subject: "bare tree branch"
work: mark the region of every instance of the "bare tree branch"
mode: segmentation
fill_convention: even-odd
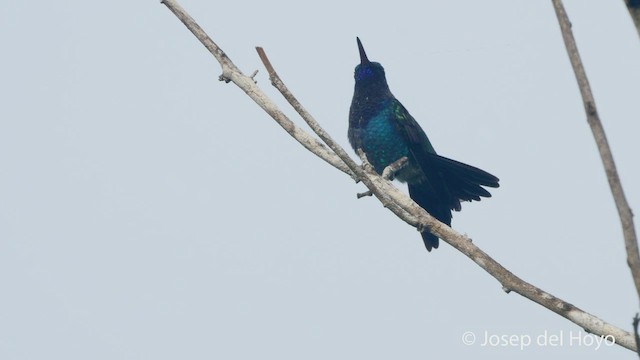
[[[632,334],[618,327],[612,325],[522,280],[509,271],[472,243],[470,239],[460,234],[431,216],[404,193],[391,184],[390,181],[377,174],[364,158],[362,166],[357,165],[337,143],[329,136],[286,88],[271,65],[263,51],[258,50],[261,57],[270,74],[271,81],[301,116],[334,153],[330,153],[325,147],[321,147],[325,152],[318,152],[319,146],[306,146],[304,141],[297,140],[316,155],[324,154],[323,159],[353,177],[362,181],[381,202],[384,206],[410,225],[420,230],[428,229],[442,239],[464,254],[499,281],[506,292],[513,291],[541,305],[573,322],[587,331],[596,335],[613,336],[617,344],[635,351],[635,342]],[[316,140],[305,134],[301,135],[304,131],[296,127],[296,131],[288,131],[294,126],[252,81],[242,74],[229,59],[174,0],[162,1],[194,34],[212,53],[220,63],[223,69],[222,79],[232,81],[246,93],[285,129],[291,136],[307,139],[314,145]],[[286,119],[286,127],[279,122],[282,118]],[[344,165],[347,169],[341,168],[336,165]]]
[[[593,95],[582,63],[572,31],[571,25],[561,0],[552,0],[553,4],[560,26],[563,38],[577,81],[583,101],[588,123],[591,128],[602,161],[621,222],[627,255],[627,259],[639,298],[640,300],[640,257],[633,219],[633,214],[626,199],[618,174],[611,150],[608,143],[604,129],[599,117]]]
[[[640,0],[624,0],[630,15],[634,23],[639,35],[640,35]]]
[[[355,179],[357,179],[355,175],[340,159],[336,154],[326,148],[326,146],[314,138],[310,136],[296,125],[272,102],[268,100],[268,98],[251,77],[244,75],[229,58],[213,41],[186,11],[174,0],[162,0],[161,3],[167,6],[211,53],[221,65],[222,70],[221,81],[232,82],[242,90],[279,124],[282,128],[307,149],[331,165]]]

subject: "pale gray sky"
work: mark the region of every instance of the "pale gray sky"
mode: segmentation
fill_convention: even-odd
[[[448,245],[428,254],[417,232],[397,219],[372,199],[355,200],[355,193],[364,189],[302,149],[237,88],[217,81],[220,66],[175,17],[157,1],[7,1],[0,3],[0,97],[0,357],[4,359],[427,359],[432,357],[490,359],[633,358],[633,353],[618,347],[578,344],[576,336],[586,336],[577,326],[518,295],[503,293],[498,282]],[[463,205],[463,212],[454,214],[453,226],[520,277],[616,325],[628,328],[639,303],[626,265],[619,221],[587,122],[550,1],[468,1],[318,2],[303,5],[296,1],[218,2],[185,0],[180,2],[246,74],[260,68],[257,81],[291,115],[295,114],[270,86],[253,46],[263,45],[283,79],[329,132],[345,147],[348,109],[353,91],[353,67],[359,62],[355,36],[361,36],[370,59],[383,63],[392,90],[421,124],[440,154],[486,169],[502,179],[492,199]],[[640,42],[622,1],[570,0],[565,2],[631,207],[640,210],[638,97]],[[480,345],[485,332],[496,335],[562,335],[563,346],[494,347]],[[465,347],[461,338],[467,330],[477,334],[477,344]]]

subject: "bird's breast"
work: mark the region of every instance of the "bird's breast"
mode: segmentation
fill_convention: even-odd
[[[409,153],[407,144],[397,131],[387,111],[383,111],[370,119],[364,126],[361,132],[361,141],[363,149],[366,154],[368,159],[374,167],[377,172],[381,173],[385,167]]]

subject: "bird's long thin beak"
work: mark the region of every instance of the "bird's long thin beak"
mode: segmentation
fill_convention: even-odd
[[[358,45],[361,62],[361,64],[369,63],[370,62],[368,59],[362,44],[358,36],[357,39],[357,43]]]

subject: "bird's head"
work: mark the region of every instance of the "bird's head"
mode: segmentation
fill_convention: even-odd
[[[357,38],[357,42],[359,50],[361,63],[355,67],[354,77],[357,85],[370,86],[381,85],[386,87],[387,85],[384,69],[380,63],[369,61],[362,44],[359,38]]]

